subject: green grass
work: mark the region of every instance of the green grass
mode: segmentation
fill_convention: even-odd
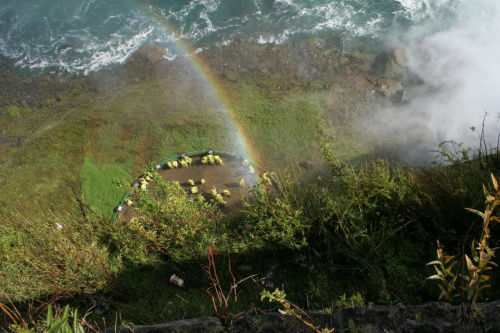
[[[238,84],[231,93],[239,98],[234,105],[237,120],[245,129],[254,142],[255,148],[260,153],[263,163],[276,167],[290,165],[294,162],[312,159],[318,159],[317,148],[324,131],[321,126],[322,106],[322,95],[310,93],[298,93],[291,96],[284,97],[277,101],[266,96],[266,92],[257,87],[246,84]]]
[[[131,183],[134,179],[119,165],[107,165],[100,170],[91,162],[91,158],[87,157],[79,173],[79,178],[82,183],[81,189],[83,200],[91,206],[95,212],[103,216],[111,216],[114,209],[124,196],[124,190],[118,187],[119,183],[126,182]]]
[[[226,106],[222,106],[218,100],[206,93],[195,77],[187,76],[177,83],[162,78],[141,81],[110,93],[96,96],[77,84],[67,91],[62,91],[60,97],[53,103],[42,103],[38,109],[11,105],[12,110],[19,109],[22,117],[13,118],[9,116],[0,118],[1,136],[8,139],[10,143],[0,147],[0,180],[8,190],[0,194],[0,204],[11,209],[20,201],[38,202],[57,208],[74,202],[73,196],[81,194],[79,173],[88,157],[92,156],[92,162],[100,171],[110,165],[121,167],[127,174],[136,177],[147,163],[160,161],[184,151],[207,149],[238,150],[236,130],[223,107],[231,108],[236,122],[245,129],[249,137],[250,149],[258,152],[264,165],[272,169],[281,169],[302,161],[322,161],[317,148],[321,140],[329,137],[330,126],[324,114],[335,101],[327,90],[309,91],[296,88],[289,94],[268,93],[278,82],[273,81],[263,85],[256,81],[240,83],[225,87],[230,100]],[[352,158],[365,154],[358,137],[348,136],[348,131],[333,140],[338,145],[337,156]],[[95,207],[94,196],[84,192],[85,200]],[[23,175],[23,183],[17,179],[18,175]],[[29,188],[24,183],[32,184]]]
[[[20,108],[16,106],[10,106],[6,108],[7,113],[10,117],[15,118],[21,117],[21,115]]]

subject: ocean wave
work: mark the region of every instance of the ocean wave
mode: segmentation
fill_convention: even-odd
[[[360,38],[364,41],[372,39],[377,40],[392,34],[393,39],[401,39],[414,27],[431,30],[429,22],[434,22],[436,31],[452,24],[463,13],[458,13],[457,4],[466,0],[397,0],[390,2],[379,0],[255,0],[251,1],[235,0],[178,0],[170,4],[152,0],[148,5],[130,2],[125,4],[118,0],[84,0],[80,3],[70,1],[63,6],[53,8],[56,0],[32,0],[20,1],[12,0],[0,5],[0,52],[20,68],[32,69],[34,73],[49,67],[53,72],[76,73],[88,73],[113,65],[122,63],[144,43],[153,43],[165,46],[169,58],[179,56],[188,49],[203,50],[216,45],[226,45],[239,33],[245,33],[253,42],[283,44],[297,38],[321,35],[341,35],[347,49]],[[181,49],[176,44],[184,45]]]

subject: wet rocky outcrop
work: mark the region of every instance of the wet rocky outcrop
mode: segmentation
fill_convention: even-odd
[[[268,80],[272,82],[279,82],[279,89],[284,92],[299,89],[307,90],[336,88],[347,89],[352,89],[364,95],[363,100],[380,104],[386,101],[392,104],[400,104],[408,100],[407,92],[409,88],[424,83],[410,68],[411,62],[411,56],[408,50],[404,48],[394,48],[383,52],[377,55],[358,52],[344,52],[319,41],[315,38],[309,38],[292,45],[257,44],[249,42],[245,36],[238,36],[233,44],[215,47],[196,55],[205,63],[210,65],[222,79],[232,83],[249,79]]]
[[[307,320],[317,327],[324,328],[334,328],[336,332],[397,333],[468,333],[476,332],[495,333],[500,332],[500,300],[490,303],[478,305],[481,312],[476,321],[470,320],[466,322],[460,320],[463,308],[445,303],[435,302],[413,306],[372,306],[351,308],[331,314],[325,314],[318,312],[309,312]],[[231,327],[223,328],[218,318],[212,317],[178,321],[150,326],[138,326],[106,329],[106,333],[118,332],[123,333],[162,333],[185,332],[215,332],[226,331],[236,333],[286,332],[295,333],[312,331],[292,316],[275,313],[268,313],[263,315],[243,317],[235,321]]]
[[[402,79],[404,80],[408,76],[411,57],[410,53],[406,48],[402,47],[398,47],[387,50],[377,55],[373,64],[371,71],[374,75],[385,78],[400,80]]]
[[[381,84],[379,90],[383,95],[390,98],[393,102],[398,103],[403,102],[405,98],[405,88],[417,85],[424,84],[423,80],[413,71],[411,69],[412,56],[408,49],[401,47],[397,47],[382,52],[377,55],[371,67],[370,72],[375,77],[388,80]]]
[[[219,319],[215,317],[210,317],[206,318],[199,318],[163,323],[155,325],[139,325],[137,326],[131,325],[127,327],[116,328],[114,327],[106,329],[104,333],[130,333],[134,332],[141,333],[172,333],[177,332],[204,333],[221,332],[223,328]]]
[[[270,87],[285,94],[300,90],[318,90],[338,87],[357,90],[364,95],[363,100],[373,100],[381,98],[393,103],[401,103],[405,98],[405,90],[409,85],[421,83],[408,70],[410,56],[405,48],[397,48],[385,51],[378,55],[356,52],[343,52],[313,38],[305,39],[292,45],[259,44],[249,41],[245,35],[236,36],[233,44],[217,46],[191,56],[195,62],[202,66],[205,73],[230,84],[241,81],[250,80],[264,84],[274,82],[276,86]],[[82,94],[91,94],[96,98],[104,94],[113,93],[127,87],[144,81],[157,80],[188,81],[197,79],[192,60],[181,57],[171,60],[165,59],[165,49],[159,46],[145,45],[138,50],[129,58],[124,66],[88,75],[69,78],[60,78],[47,75],[36,77],[25,77],[5,68],[4,61],[0,57],[0,108],[8,105],[19,104],[32,108],[40,108],[67,98]]]

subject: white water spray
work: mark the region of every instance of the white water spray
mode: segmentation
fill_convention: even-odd
[[[410,50],[413,56],[412,70],[418,74],[425,82],[425,87],[414,89],[410,102],[402,107],[386,110],[378,118],[380,126],[369,125],[377,131],[385,131],[389,128],[398,131],[402,136],[400,141],[407,153],[406,160],[414,161],[431,158],[436,154],[429,154],[440,142],[451,140],[464,143],[466,147],[479,148],[479,133],[483,118],[487,112],[485,128],[486,141],[495,148],[500,130],[499,114],[500,110],[500,20],[500,2],[496,0],[481,0],[472,2],[464,0],[419,1],[411,0],[401,0],[401,4],[406,8],[404,15],[420,22],[403,35],[393,34],[389,43],[394,46],[403,46]]]

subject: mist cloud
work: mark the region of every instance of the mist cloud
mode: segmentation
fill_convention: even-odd
[[[412,4],[416,15],[425,16],[420,24],[416,25],[403,35],[393,34],[388,44],[394,46],[405,46],[413,56],[411,67],[426,83],[410,91],[408,104],[392,109],[387,109],[379,115],[379,130],[392,129],[402,134],[401,143],[410,147],[407,158],[412,161],[430,157],[429,151],[436,148],[439,142],[450,140],[462,142],[467,146],[475,147],[479,146],[478,133],[471,131],[471,127],[477,127],[480,131],[483,115],[489,113],[485,125],[485,133],[488,141],[495,147],[500,130],[500,124],[497,116],[500,111],[500,1],[495,0],[463,1],[434,1],[418,1],[421,6],[415,7],[416,0]]]

